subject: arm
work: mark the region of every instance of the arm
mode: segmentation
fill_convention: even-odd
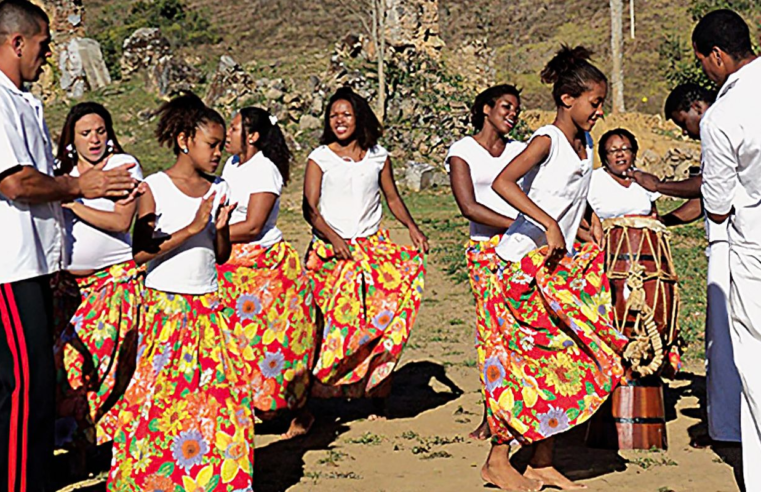
[[[671,226],[687,224],[693,222],[698,219],[703,215],[703,207],[700,199],[691,199],[675,210],[663,216],[662,220],[665,225],[671,227]]]
[[[562,254],[566,251],[565,239],[555,219],[551,217],[527,196],[518,184],[519,180],[534,167],[538,165],[546,159],[551,149],[551,138],[546,136],[540,136],[533,139],[522,153],[516,157],[498,176],[492,186],[493,190],[512,206],[544,227],[546,232],[548,247],[547,257]]]
[[[204,230],[208,223],[215,194],[213,193],[208,197],[203,199],[194,219],[189,225],[169,235],[157,238],[153,237],[156,223],[155,200],[149,187],[138,203],[138,218],[135,225],[133,237],[133,255],[136,263],[142,264],[159,257],[174,249],[193,236]]]
[[[352,255],[348,245],[345,240],[338,235],[327,223],[320,213],[318,205],[320,200],[323,171],[313,160],[308,160],[305,176],[303,198],[303,212],[305,220],[310,224],[318,236],[328,241],[333,245],[336,256],[340,259],[347,260],[352,259]]]
[[[387,158],[381,171],[380,176],[380,186],[386,199],[388,206],[394,217],[402,223],[409,231],[411,239],[415,247],[427,254],[429,248],[427,237],[422,233],[412,217],[398,192],[393,175],[392,167],[390,158]]]
[[[723,223],[732,214],[735,191],[739,184],[736,158],[738,154],[733,147],[732,142],[742,140],[742,130],[735,124],[722,124],[721,129],[713,122],[705,121],[701,125],[701,139],[703,146],[703,179],[701,189],[708,218],[717,223]]]
[[[216,260],[217,264],[224,264],[230,257],[232,249],[232,244],[230,238],[230,227],[229,222],[230,216],[238,203],[229,205],[220,205],[217,214],[216,223],[215,250]]]
[[[0,193],[10,200],[32,203],[41,203],[57,201],[70,201],[80,197],[91,198],[123,198],[129,195],[136,185],[136,180],[130,175],[129,170],[137,164],[126,164],[108,171],[103,171],[104,162],[84,173],[78,178],[67,176],[52,177],[38,171],[31,166],[21,165],[9,169],[0,176]]]
[[[635,170],[630,176],[642,187],[651,192],[657,192],[669,196],[689,199],[701,197],[701,192],[702,176],[693,176],[685,180],[679,181],[664,181],[652,174],[639,170]]]
[[[272,210],[277,199],[277,194],[266,192],[264,193],[254,193],[249,196],[248,206],[246,220],[228,226],[230,239],[234,243],[247,243],[256,239],[261,233]]]
[[[514,220],[504,216],[478,203],[475,198],[474,188],[469,170],[469,166],[466,161],[458,157],[451,157],[449,161],[450,171],[450,181],[453,193],[458,206],[463,216],[471,221],[497,228],[506,229],[512,224]]]
[[[98,210],[87,206],[79,202],[73,202],[62,205],[71,210],[77,217],[91,225],[104,231],[117,233],[128,232],[132,223],[137,205],[134,200],[127,204],[116,203],[113,212]]]

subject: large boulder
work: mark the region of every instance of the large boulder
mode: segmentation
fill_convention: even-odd
[[[400,50],[410,47],[423,52],[437,59],[444,45],[441,35],[439,20],[439,0],[384,0],[387,13],[385,34],[387,41],[391,47]]]
[[[200,71],[183,60],[172,55],[161,57],[148,73],[147,81],[147,88],[161,96],[171,96],[184,91],[192,91],[195,85],[202,81],[203,75]]]
[[[59,55],[60,83],[61,87],[69,97],[77,98],[82,97],[87,90],[96,90],[111,84],[111,78],[103,58],[100,44],[92,39],[74,37],[66,45],[62,46]]]
[[[120,62],[122,77],[128,77],[137,72],[144,70],[150,70],[158,64],[160,60],[172,55],[172,51],[170,43],[158,28],[139,28],[123,42],[123,53]]]
[[[252,94],[253,90],[254,82],[251,77],[235,60],[225,54],[220,59],[216,72],[213,75],[206,94],[205,100],[208,105],[216,105],[226,107],[238,105],[239,101]]]

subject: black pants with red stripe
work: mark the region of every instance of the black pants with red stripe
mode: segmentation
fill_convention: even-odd
[[[52,341],[52,296],[48,277],[37,278],[0,285],[0,491],[19,492],[33,492],[49,490],[48,485],[53,465],[55,378]]]

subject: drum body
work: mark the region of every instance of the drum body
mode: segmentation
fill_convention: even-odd
[[[615,389],[610,398],[591,421],[588,429],[587,442],[589,446],[619,449],[667,449],[667,441],[663,387],[660,375],[669,350],[676,341],[678,328],[679,298],[677,279],[669,243],[669,231],[658,220],[648,217],[626,217],[605,221],[606,274],[610,280],[614,322],[617,328],[631,339],[624,358],[634,369],[627,378],[628,382]]]

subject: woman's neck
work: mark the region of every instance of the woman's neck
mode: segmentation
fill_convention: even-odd
[[[356,161],[360,160],[364,157],[365,151],[361,147],[356,139],[353,139],[348,141],[335,141],[328,146],[332,150],[339,155],[343,157],[349,157]]]
[[[625,177],[615,174],[608,166],[604,166],[605,171],[617,182],[623,186],[627,188],[631,185],[631,180]]]
[[[251,160],[254,156],[261,151],[254,145],[249,145],[239,153],[237,155],[239,159],[239,164],[241,165]]]
[[[506,137],[500,134],[487,122],[479,133],[472,137],[493,156],[497,157],[501,156],[506,145]]]
[[[203,177],[203,174],[200,170],[196,169],[189,157],[184,154],[180,154],[175,163],[170,168],[166,170],[167,174],[174,178],[183,179],[194,179]]]
[[[80,174],[90,169],[96,165],[100,164],[102,162],[112,154],[104,154],[101,158],[94,162],[92,162],[80,156],[78,158],[76,166],[80,173]]]
[[[560,129],[572,145],[577,142],[584,140],[584,130],[580,129],[573,121],[569,113],[561,108],[559,108],[557,115],[553,123],[553,125]]]

